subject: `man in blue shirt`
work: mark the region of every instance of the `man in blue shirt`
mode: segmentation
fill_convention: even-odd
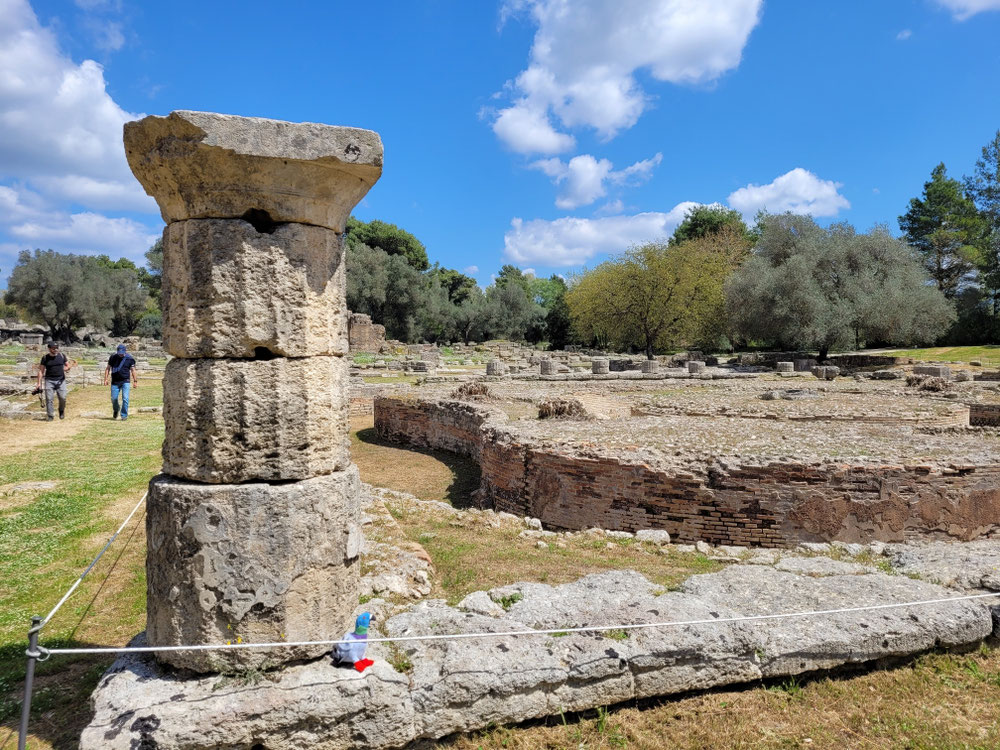
[[[128,354],[124,344],[118,344],[116,352],[109,358],[104,377],[104,385],[111,383],[111,397],[113,408],[113,419],[117,419],[120,411],[122,421],[126,421],[128,414],[130,387],[137,387],[136,363],[133,357]],[[119,406],[119,394],[122,400]]]

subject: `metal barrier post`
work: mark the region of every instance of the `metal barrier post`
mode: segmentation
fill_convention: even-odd
[[[18,750],[25,750],[27,739],[35,666],[39,655],[38,648],[38,634],[41,628],[42,616],[32,616],[32,627],[29,631],[29,646],[26,652],[27,658],[26,673],[24,687],[24,694],[19,732]]]

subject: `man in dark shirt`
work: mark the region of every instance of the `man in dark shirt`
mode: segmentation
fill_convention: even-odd
[[[111,386],[111,397],[113,408],[113,419],[117,419],[120,411],[122,421],[126,421],[128,414],[130,387],[137,387],[136,363],[133,357],[128,354],[124,344],[118,344],[116,352],[109,358],[104,377],[104,385],[107,386],[110,378]],[[119,407],[119,393],[121,397],[121,403]]]
[[[46,405],[47,420],[51,422],[54,418],[54,399],[58,396],[59,418],[64,420],[67,390],[65,379],[65,374],[76,364],[75,360],[70,359],[59,351],[59,344],[51,340],[48,344],[48,353],[41,358],[38,370],[38,388],[43,388],[43,379]]]

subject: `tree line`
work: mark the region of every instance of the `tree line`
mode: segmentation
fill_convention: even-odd
[[[949,177],[944,163],[935,166],[919,197],[913,198],[898,220],[904,236],[896,239],[884,225],[861,234],[845,222],[822,228],[809,216],[760,213],[750,228],[738,212],[718,205],[693,207],[668,239],[635,247],[568,278],[539,278],[506,264],[484,290],[467,274],[431,263],[424,245],[411,233],[389,222],[348,219],[344,236],[348,307],[385,326],[387,337],[408,342],[467,342],[503,338],[561,348],[570,343],[647,354],[689,348],[717,351],[751,346],[818,350],[823,356],[833,349],[941,343],[982,343],[1000,340],[1000,131],[983,149],[972,174],[960,180]],[[145,268],[128,261],[36,250],[20,252],[0,313],[46,324],[55,338],[72,339],[74,330],[87,325],[124,335],[160,336],[162,321],[159,305],[163,249],[159,241],[147,251]]]
[[[52,250],[21,251],[11,274],[0,310],[0,317],[25,319],[48,326],[50,338],[67,342],[75,341],[77,330],[87,326],[111,332],[112,336],[121,337],[134,334],[155,337],[161,335],[162,322],[159,301],[162,249],[158,240],[146,253],[147,267],[140,267],[126,258],[113,261],[106,255],[91,256],[59,253]]]

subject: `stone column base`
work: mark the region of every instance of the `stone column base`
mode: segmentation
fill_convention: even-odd
[[[150,645],[224,644],[228,641],[261,642],[337,639],[349,628],[358,599],[360,545],[360,485],[356,466],[320,477],[290,483],[202,484],[160,474],[150,482],[147,504],[147,632]],[[322,646],[285,649],[163,652],[157,658],[173,666],[204,673],[263,667],[320,656],[331,647]]]

